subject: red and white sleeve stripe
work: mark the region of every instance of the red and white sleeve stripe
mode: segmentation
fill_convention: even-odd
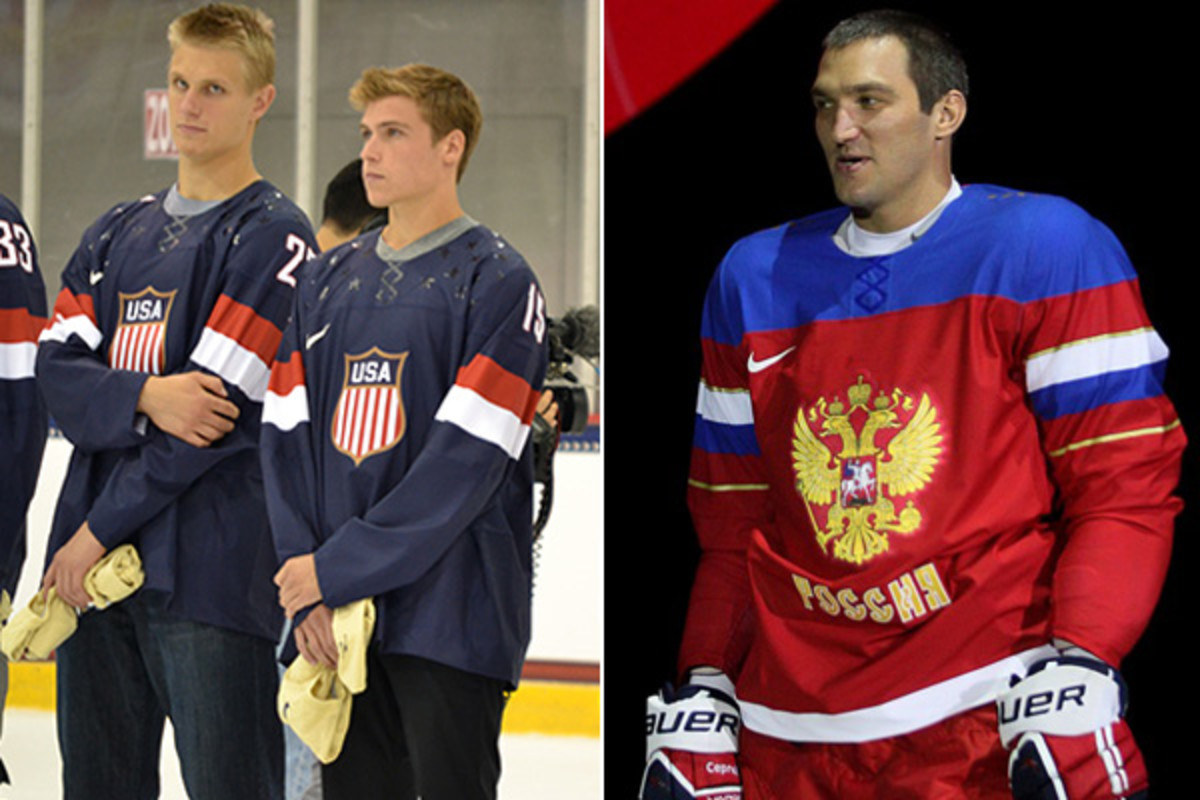
[[[194,362],[212,371],[226,381],[239,387],[252,401],[263,402],[266,393],[270,374],[270,366],[282,337],[282,331],[273,323],[257,314],[253,308],[222,295],[215,305],[192,356]]]
[[[282,431],[289,431],[299,425],[310,421],[304,364],[301,353],[296,350],[288,361],[276,361],[271,370],[269,384],[265,395],[262,419],[262,423],[272,425]]]
[[[511,372],[486,355],[478,354],[468,365],[459,370],[455,383],[447,393],[435,415],[436,420],[451,423],[474,436],[498,446],[514,459],[519,458],[527,439],[539,394],[523,377]]]
[[[52,323],[39,335],[39,342],[50,341],[63,343],[73,334],[79,336],[92,351],[98,349],[103,340],[103,335],[97,324],[92,296],[84,294],[76,295],[67,288],[63,288],[58,295],[53,312]]]
[[[26,308],[0,309],[0,379],[11,380],[19,380],[33,377],[36,357],[36,349],[38,337],[46,322],[44,318],[31,314]]]

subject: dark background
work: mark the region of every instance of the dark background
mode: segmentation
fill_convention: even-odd
[[[823,35],[841,18],[873,4],[813,4],[783,0],[742,37],[665,98],[605,138],[605,588],[604,719],[606,798],[635,798],[644,758],[644,697],[674,677],[674,662],[697,552],[684,503],[698,374],[700,308],[707,282],[726,249],[742,235],[837,204],[813,132],[809,93]],[[1187,60],[1196,46],[1185,20],[1167,20],[1149,3],[1123,15],[1099,16],[1095,5],[897,3],[939,21],[965,51],[971,80],[968,117],[954,144],[954,171],[961,183],[984,182],[1069,197],[1115,230],[1138,269],[1149,314],[1173,353],[1166,385],[1190,434],[1197,435],[1196,402],[1183,388],[1197,354],[1189,317],[1196,298],[1189,189],[1196,177],[1192,123],[1194,69]],[[1190,571],[1195,567],[1196,453],[1189,447],[1180,492],[1188,504],[1178,523],[1173,560],[1162,599],[1145,635],[1122,667],[1132,691],[1129,718],[1149,765],[1156,798],[1181,796],[1184,776],[1191,772],[1184,732],[1197,706],[1185,648],[1195,628],[1184,612]]]

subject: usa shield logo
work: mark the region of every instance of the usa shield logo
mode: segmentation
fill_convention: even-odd
[[[150,286],[141,292],[134,294],[119,293],[119,319],[109,352],[109,363],[112,368],[160,375],[164,369],[166,331],[176,291],[160,292]]]
[[[401,391],[401,373],[409,353],[392,354],[373,348],[367,352],[357,355],[345,355],[343,388],[336,404],[331,427],[332,440],[336,449],[354,460],[356,466],[369,456],[388,450],[400,441],[405,431],[405,416]]]

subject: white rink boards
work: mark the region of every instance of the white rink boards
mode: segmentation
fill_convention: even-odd
[[[599,663],[601,651],[601,581],[602,544],[601,487],[602,476],[600,452],[561,451],[555,457],[555,489],[551,515],[542,536],[534,593],[533,637],[528,654],[529,660]],[[37,589],[44,559],[46,541],[56,499],[70,458],[71,446],[61,435],[53,434],[47,442],[39,483],[28,517],[28,555],[13,605],[14,609],[23,607]]]

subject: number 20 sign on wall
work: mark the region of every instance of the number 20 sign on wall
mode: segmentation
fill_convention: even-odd
[[[167,89],[146,89],[144,93],[144,158],[148,160],[167,159],[177,159],[179,155],[171,135],[168,105]]]

